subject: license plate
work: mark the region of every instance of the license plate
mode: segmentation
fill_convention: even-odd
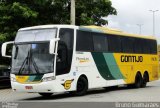
[[[30,90],[34,88],[31,86],[25,86],[25,89]]]

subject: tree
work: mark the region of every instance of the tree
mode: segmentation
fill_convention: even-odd
[[[115,15],[117,14],[116,9],[112,7],[112,4],[110,0],[86,0],[88,1],[84,0],[77,0],[76,5],[76,24],[81,25],[97,25],[99,26],[104,25],[109,23],[107,21],[102,19],[102,17],[107,17],[109,15]]]
[[[20,0],[1,0],[0,5],[0,41],[4,41],[13,40],[15,36],[18,29],[22,27],[37,25],[50,24],[70,24],[70,0]],[[116,15],[116,9],[112,7],[112,4],[110,0],[76,0],[76,25],[99,25],[99,26],[107,24],[107,21],[104,20],[100,17],[104,17],[110,15]]]
[[[37,23],[35,22],[38,14],[38,13],[30,9],[27,5],[19,3],[20,2],[15,2],[11,3],[7,2],[1,2],[0,5],[0,41],[11,40],[13,40],[15,36],[18,29],[25,26],[31,26],[35,24]]]

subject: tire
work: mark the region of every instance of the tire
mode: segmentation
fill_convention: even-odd
[[[134,87],[136,88],[140,88],[142,85],[143,81],[142,77],[140,73],[137,73],[136,78],[135,76],[135,80]]]
[[[86,78],[82,77],[80,77],[77,83],[77,89],[75,93],[75,95],[80,96],[81,96],[85,95],[88,89],[88,82]]]
[[[127,84],[127,88],[130,89],[135,88],[135,84]]]
[[[53,93],[39,93],[41,96],[46,97],[50,97]]]
[[[118,86],[110,86],[108,87],[103,87],[104,89],[109,90],[114,90],[118,89]]]
[[[142,86],[141,87],[145,88],[147,84],[147,83],[149,80],[148,74],[146,73],[144,73],[143,78]]]

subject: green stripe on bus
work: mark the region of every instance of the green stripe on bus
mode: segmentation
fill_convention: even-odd
[[[107,64],[106,63],[105,59],[103,55],[103,53],[100,53],[94,52],[92,53],[91,53],[96,64],[98,70],[100,74],[104,79],[109,80],[114,80],[115,79],[112,75],[109,69]]]
[[[107,64],[112,75],[112,77],[113,75],[115,79],[124,79],[124,77],[119,68],[113,55],[113,53],[103,53],[105,60]]]
[[[35,79],[33,80],[36,81],[40,81],[42,79],[43,75],[36,75]]]
[[[34,80],[36,76],[29,76],[28,81],[27,79],[27,83],[29,81],[30,82],[34,81]]]
[[[26,82],[30,82],[39,81],[42,79],[43,75],[32,75],[34,76],[29,76],[29,77],[26,81]]]

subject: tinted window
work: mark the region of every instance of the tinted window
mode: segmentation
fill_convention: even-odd
[[[156,54],[157,52],[157,44],[156,40],[151,40],[150,43],[151,50],[151,54]]]
[[[93,51],[93,39],[91,33],[91,32],[77,30],[77,39],[76,43],[77,41],[76,46],[76,50],[79,51]]]
[[[127,53],[133,53],[134,51],[134,45],[133,47],[134,43],[134,38],[122,37],[121,37],[122,51],[122,52]]]
[[[57,60],[56,71],[56,75],[59,75],[68,73],[70,71],[72,60],[73,50],[74,30],[72,29],[65,28],[61,28],[60,31],[60,35],[59,33],[60,40],[58,44],[58,51]]]
[[[151,51],[150,44],[151,40],[143,40],[143,42],[141,43],[143,47],[143,52],[144,54],[148,54],[152,52]]]
[[[108,50],[107,39],[106,41],[107,37],[103,34],[95,33],[93,33],[93,37],[94,49],[95,52],[104,52],[108,51]]]
[[[109,35],[111,36],[107,36],[108,42],[108,51],[111,52],[121,52],[121,41],[119,36],[115,36]]]
[[[77,45],[76,47],[77,51],[85,51],[106,52],[123,53],[131,53],[148,54],[156,54],[157,52],[157,42],[154,40],[146,39],[131,37],[115,35],[105,34],[89,32],[83,31],[79,31],[78,29],[77,34]]]
[[[65,43],[66,44],[68,49],[73,49],[73,42],[74,36],[73,38],[74,34],[74,30],[72,29],[63,28],[61,29],[60,30],[60,41]]]
[[[142,53],[143,52],[142,47],[142,43],[141,45],[142,41],[143,40],[136,38],[134,44],[134,49],[135,53]]]

